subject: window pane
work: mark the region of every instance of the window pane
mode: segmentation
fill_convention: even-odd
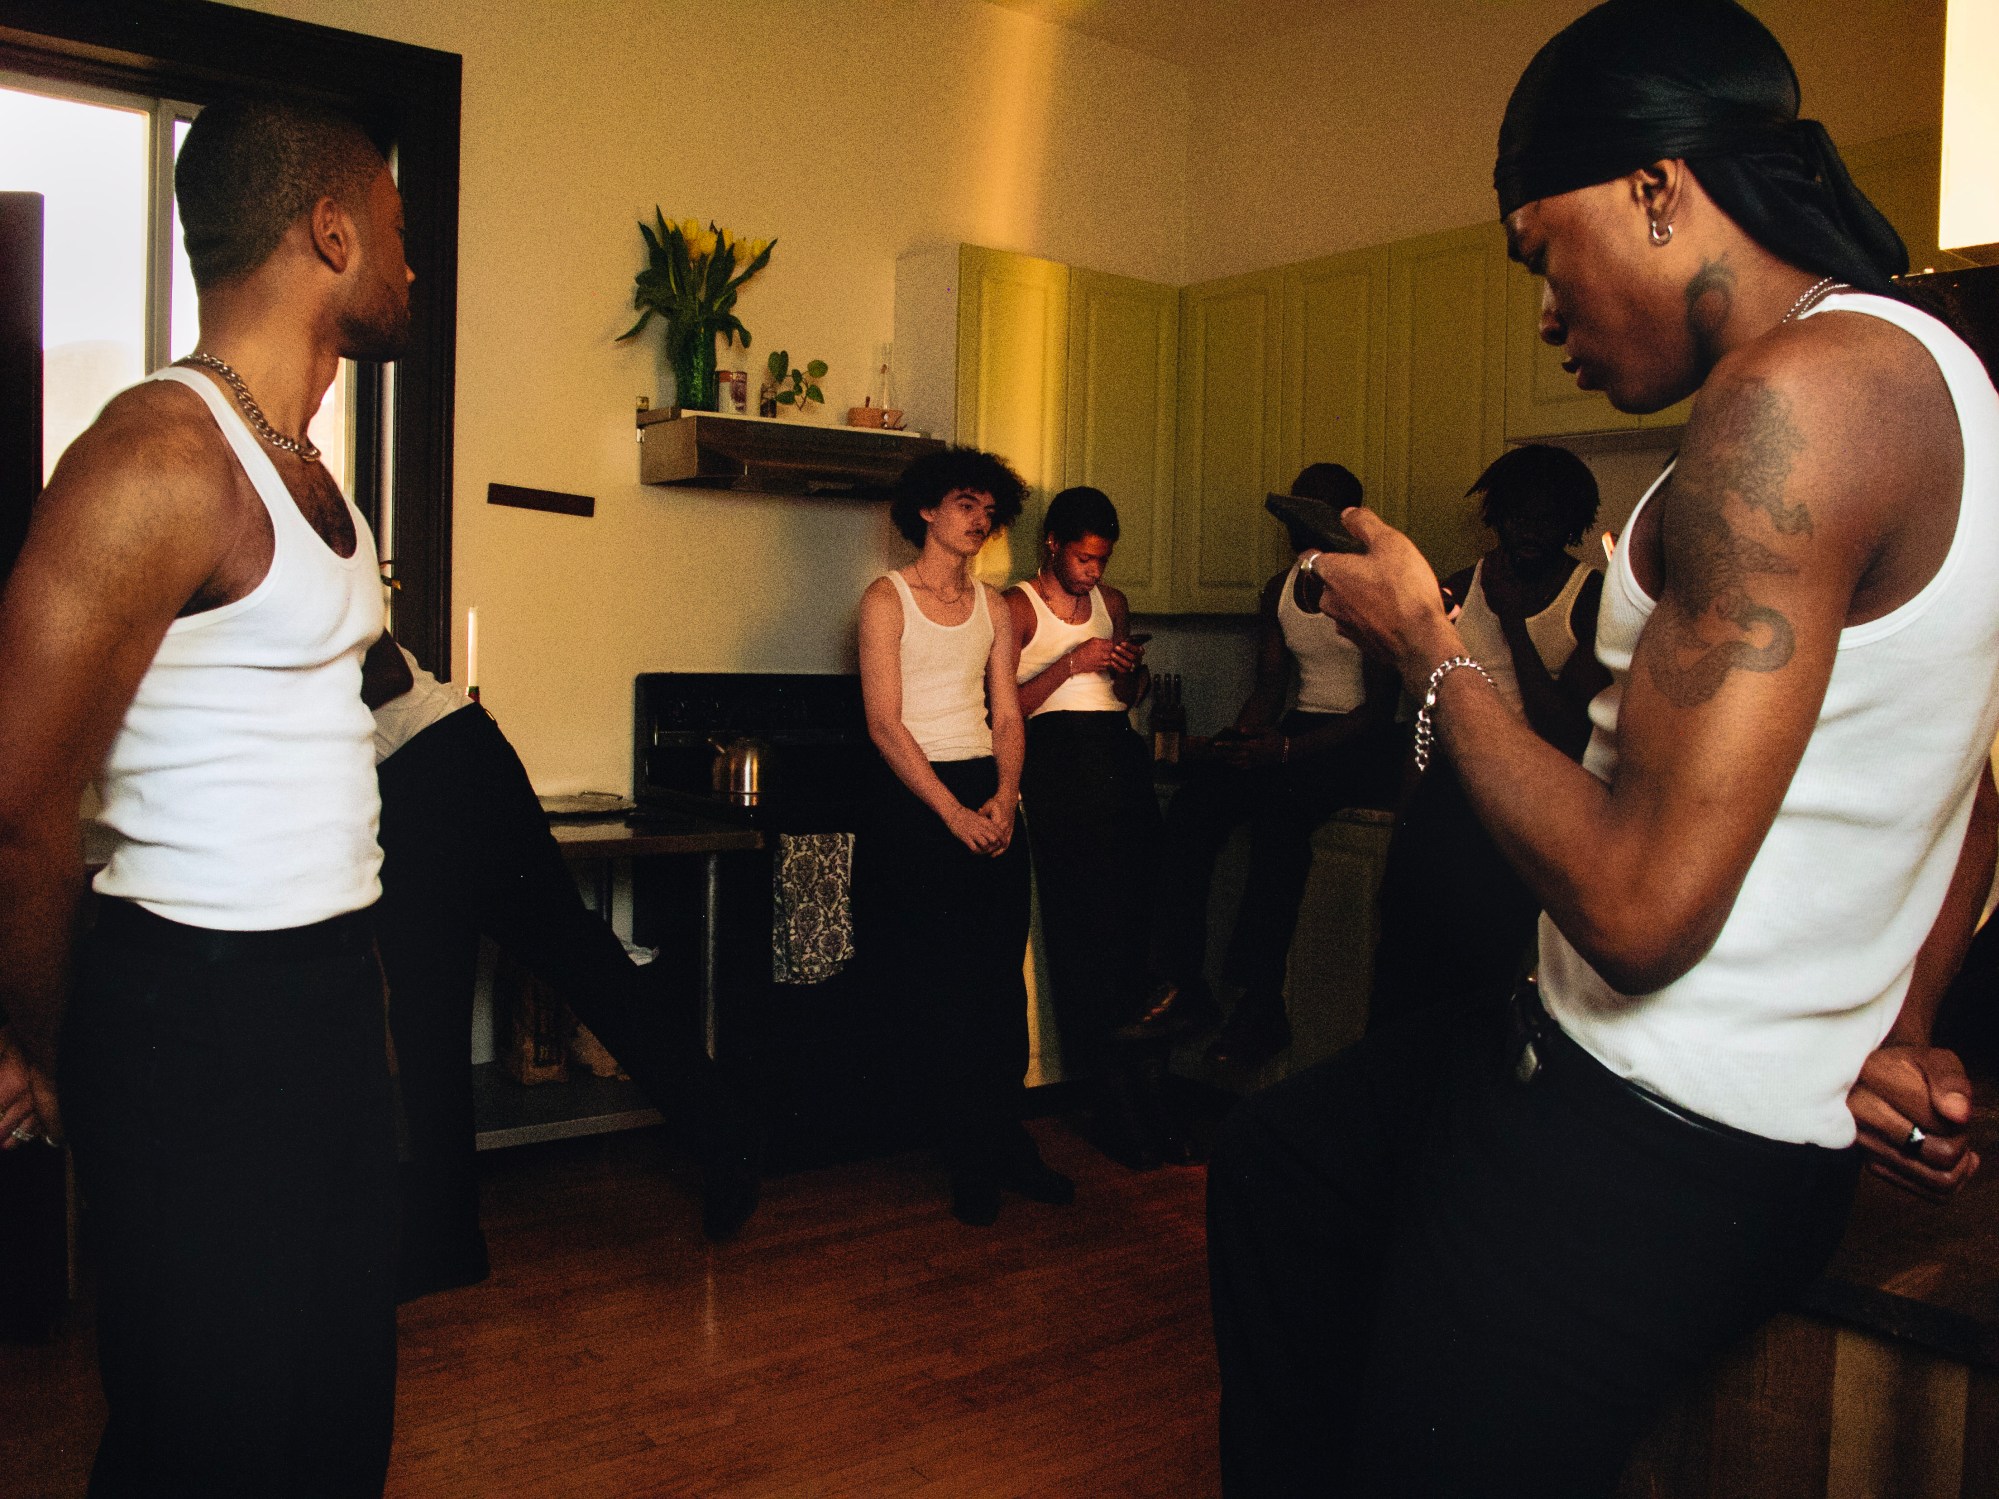
[[[198,340],[197,298],[185,245],[184,232],[176,194],[173,200],[170,238],[172,266],[170,293],[170,317],[169,360],[178,360],[193,350]],[[172,148],[176,162],[192,121],[175,118],[172,123]]]
[[[51,472],[62,452],[111,396],[142,377],[145,321],[148,116],[145,112],[0,88],[0,189],[40,192],[45,198],[44,289],[44,474]]]

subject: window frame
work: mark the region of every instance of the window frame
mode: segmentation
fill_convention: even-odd
[[[70,85],[202,106],[247,94],[286,94],[341,109],[358,119],[395,163],[405,211],[408,262],[414,272],[409,345],[393,371],[379,364],[355,365],[354,412],[391,412],[376,441],[355,441],[350,487],[357,505],[385,537],[399,588],[394,609],[396,635],[435,675],[448,680],[450,667],[453,453],[460,116],[463,60],[457,55],[201,0],[0,0],[0,69]]]

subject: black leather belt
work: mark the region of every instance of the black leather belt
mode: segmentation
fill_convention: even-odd
[[[258,962],[298,962],[370,949],[374,936],[371,906],[305,926],[275,930],[237,931],[196,927],[166,918],[122,898],[100,897],[96,903],[95,933],[101,939],[203,963]]]
[[[1530,1086],[1550,1068],[1585,1086],[1615,1093],[1643,1105],[1674,1124],[1719,1142],[1782,1153],[1810,1151],[1818,1147],[1771,1139],[1695,1113],[1615,1073],[1563,1031],[1542,1006],[1532,978],[1522,980],[1509,1001],[1511,1036],[1508,1053],[1516,1085]]]

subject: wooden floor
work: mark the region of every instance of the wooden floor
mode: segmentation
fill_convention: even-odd
[[[1078,1178],[1078,1202],[1063,1210],[1009,1198],[996,1228],[971,1230],[948,1217],[940,1179],[915,1156],[840,1166],[778,1178],[740,1241],[715,1249],[701,1241],[687,1179],[664,1173],[656,1131],[532,1147],[485,1157],[487,1221],[495,1272],[488,1284],[429,1297],[403,1308],[397,1432],[388,1493],[425,1499],[686,1496],[757,1499],[1199,1496],[1217,1493],[1216,1392],[1206,1295],[1199,1167],[1131,1174],[1100,1156],[1054,1119],[1032,1125],[1050,1162]],[[81,1495],[100,1415],[85,1305],[55,1347],[0,1349],[0,1491],[14,1499]]]

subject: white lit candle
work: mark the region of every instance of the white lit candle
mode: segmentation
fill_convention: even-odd
[[[478,660],[478,611],[476,606],[467,609],[467,638],[466,675],[468,695],[477,700],[479,685]]]

